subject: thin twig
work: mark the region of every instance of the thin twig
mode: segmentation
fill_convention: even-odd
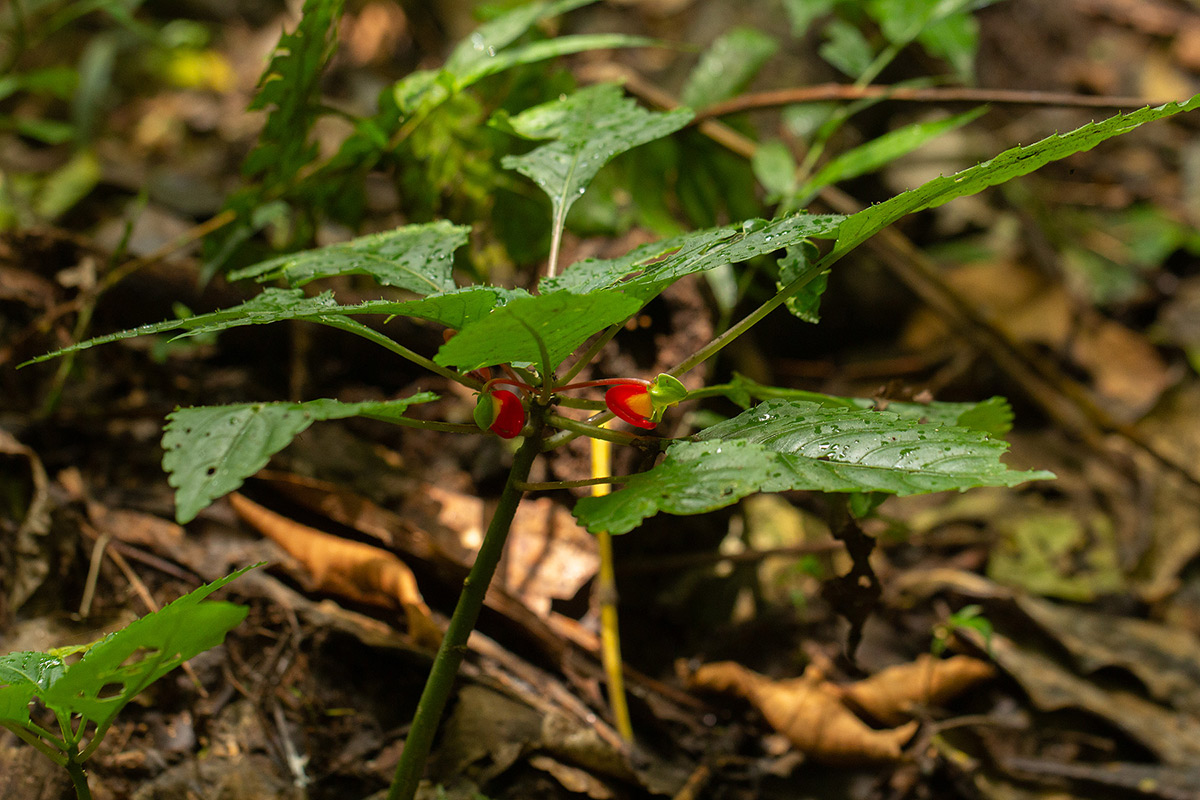
[[[896,87],[885,85],[856,86],[841,84],[823,84],[746,94],[700,109],[691,124],[740,112],[804,103],[874,99],[941,104],[948,103],[975,103],[1083,108],[1096,109],[1135,110],[1149,105],[1147,99],[1130,96],[1093,96],[1073,93],[963,87]]]

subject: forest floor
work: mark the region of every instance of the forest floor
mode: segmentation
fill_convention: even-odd
[[[879,593],[865,592],[819,495],[761,495],[707,517],[660,516],[616,542],[622,638],[637,744],[628,748],[611,726],[598,654],[594,540],[574,524],[567,490],[526,501],[429,767],[429,797],[792,798],[869,799],[1200,798],[1200,266],[1200,142],[1196,115],[1184,115],[1106,143],[1002,188],[907,219],[890,238],[838,265],[816,328],[781,314],[720,359],[710,380],[741,373],[767,384],[887,400],[1009,398],[1016,412],[1009,466],[1054,471],[1057,481],[887,501],[863,523]],[[0,217],[0,651],[41,650],[90,641],[241,565],[267,561],[223,593],[251,610],[224,643],[158,683],[125,710],[88,766],[96,800],[382,798],[433,655],[393,600],[344,586],[329,537],[395,552],[412,570],[436,621],[447,619],[512,455],[505,443],[354,420],[313,426],[240,491],[181,527],[161,464],[161,422],[176,406],[282,399],[380,399],[432,388],[443,396],[427,413],[469,421],[472,398],[326,329],[255,325],[184,346],[139,338],[17,371],[17,363],[79,338],[173,317],[176,302],[195,312],[235,305],[254,291],[216,279],[202,286],[200,246],[180,243],[218,214],[263,119],[246,111],[263,64],[295,9],[210,1],[185,4],[210,38],[194,86],[138,86],[149,63],[120,61],[100,104],[94,182],[59,210],[43,188],[43,218]],[[1009,0],[981,10],[977,87],[1029,92],[875,175],[840,187],[863,204],[1127,106],[1188,98],[1200,90],[1200,9],[1172,0]],[[434,66],[473,23],[458,3],[398,4],[373,0],[349,4],[326,87],[332,102],[353,109],[416,66]],[[735,24],[781,31],[777,3],[693,2],[608,3],[574,12],[569,30],[637,32],[702,47]],[[603,358],[612,372],[650,374],[713,332],[708,289],[685,281],[648,308],[644,326]],[[0,798],[55,800],[72,795],[66,773],[0,729]],[[934,97],[881,103],[853,121],[849,142],[971,104]],[[52,173],[76,156],[0,128],[0,177]],[[612,55],[638,85],[677,88],[697,56],[681,48]],[[792,38],[750,90],[776,89],[813,79],[811,41]],[[943,646],[964,660],[943,694],[918,691],[926,653]],[[534,480],[587,478],[588,452],[583,444],[543,464]],[[795,727],[846,741],[804,753],[774,718],[796,702]],[[120,38],[87,17],[69,33],[76,53],[109,35],[120,53]],[[642,241],[636,231],[613,244],[568,235],[566,251],[580,257]],[[395,225],[394,190],[374,175],[372,214]],[[1113,99],[1110,107],[1068,108],[1037,96],[1046,91]],[[778,132],[778,108],[741,115],[742,129]],[[902,244],[914,241],[936,266],[932,282],[913,269]],[[904,713],[872,712],[866,688],[896,695]],[[328,536],[305,555],[276,544],[314,530]],[[425,352],[440,344],[439,333],[412,323],[402,331]],[[760,706],[706,688],[725,681],[767,697]],[[150,2],[140,13],[160,28],[178,11]],[[883,80],[909,78],[928,66],[913,56]],[[315,132],[326,150],[346,134],[334,123]],[[129,273],[101,293],[93,291],[116,268]],[[583,75],[598,66],[592,57],[565,63]],[[331,242],[351,233],[330,225],[317,239]],[[0,108],[3,113],[51,113],[42,107]],[[713,661],[735,677],[711,677]]]

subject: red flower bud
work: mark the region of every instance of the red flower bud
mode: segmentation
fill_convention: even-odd
[[[525,425],[526,415],[523,404],[519,396],[513,392],[505,389],[494,389],[480,395],[474,414],[475,421],[481,429],[490,430],[502,438],[510,439],[519,436]]]
[[[606,392],[605,401],[608,408],[621,419],[639,428],[652,429],[657,423],[656,410],[647,386],[640,382],[632,382],[615,385]]]

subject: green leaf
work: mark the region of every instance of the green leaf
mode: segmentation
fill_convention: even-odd
[[[439,350],[434,359],[440,365],[468,371],[483,367],[516,362],[534,363],[543,375],[547,375],[591,336],[609,326],[624,321],[643,305],[636,299],[616,291],[598,291],[585,295],[558,293],[514,299],[484,319],[466,326]]]
[[[51,221],[57,219],[90,194],[102,178],[102,170],[100,162],[95,153],[90,150],[84,150],[77,153],[66,163],[48,175],[41,186],[34,204],[34,211],[41,220]]]
[[[840,0],[784,0],[784,9],[790,22],[792,35],[796,37],[805,36],[813,20],[819,17],[830,13]]]
[[[781,140],[771,140],[757,147],[751,158],[751,165],[756,178],[768,192],[767,203],[773,203],[784,197],[795,193],[797,164],[791,152]]]
[[[15,652],[0,657],[0,722],[12,722],[23,724],[30,722],[29,705],[33,698],[43,692],[65,672],[65,666],[61,658],[47,653],[35,652]]]
[[[828,281],[828,269],[803,286],[801,290],[788,297],[785,304],[790,313],[802,320],[814,324],[819,322],[819,305]],[[818,249],[810,242],[805,241],[788,247],[784,257],[778,263],[779,273],[776,287],[781,290],[805,273],[819,257]]]
[[[711,269],[724,264],[737,263],[782,249],[811,238],[831,238],[836,235],[844,218],[837,215],[814,215],[798,214],[771,221],[749,220],[741,224],[698,231],[641,246],[622,257],[610,260],[587,259],[571,266],[560,275],[542,280],[538,288],[545,294],[564,291],[584,293],[615,287],[646,302],[672,283],[686,275]]]
[[[59,653],[21,652],[0,657],[0,721],[26,725],[30,722],[29,703],[35,698],[56,713],[81,717],[76,726],[81,733],[93,723],[100,736],[116,714],[141,691],[176,667],[200,653],[222,643],[227,633],[244,619],[248,609],[226,602],[206,601],[212,593],[254,567],[248,567],[200,588],[93,644],[76,663],[67,665]]]
[[[924,123],[916,123],[882,135],[835,157],[814,174],[796,193],[798,206],[806,206],[821,188],[872,172],[893,161],[917,149],[938,136],[967,124],[985,113],[986,109],[981,107],[946,119]]]
[[[844,20],[834,19],[825,28],[826,41],[818,48],[819,55],[836,68],[851,78],[856,78],[868,70],[874,58],[874,51],[870,44],[858,29]]]
[[[717,38],[701,57],[685,83],[680,95],[682,104],[694,108],[713,104],[730,98],[744,90],[766,62],[779,48],[775,39],[755,29],[746,27],[736,27]]]
[[[831,258],[835,258],[871,237],[878,231],[910,213],[941,205],[955,198],[977,193],[984,189],[1032,172],[1048,163],[1094,147],[1107,139],[1132,131],[1144,123],[1164,118],[1200,107],[1200,94],[1185,102],[1170,103],[1154,108],[1147,108],[1117,115],[1101,122],[1092,122],[1066,134],[1056,134],[1031,145],[1009,149],[990,160],[952,175],[938,177],[921,186],[863,210],[847,218],[841,227]]]
[[[408,406],[434,399],[433,393],[421,393],[408,398],[389,401],[343,403],[329,398],[300,403],[255,403],[179,409],[169,415],[162,442],[164,451],[163,468],[169,475],[169,484],[176,489],[176,518],[181,524],[189,521],[216,499],[238,488],[244,480],[266,466],[271,456],[289,445],[293,439],[316,421],[368,415],[374,418],[399,417]]]
[[[954,402],[936,401],[921,403],[833,396],[804,390],[764,385],[737,372],[729,383],[707,387],[704,391],[707,395],[722,394],[745,409],[755,400],[779,399],[815,403],[824,407],[869,410],[885,410],[902,418],[940,426],[954,425],[980,431],[995,437],[1003,436],[1011,430],[1013,415],[1011,407],[1003,397],[995,397],[979,402]]]
[[[803,401],[772,400],[701,432],[698,440],[671,444],[664,461],[649,471],[633,476],[622,489],[604,497],[584,498],[576,504],[575,514],[590,531],[628,532],[654,513],[697,514],[728,506],[750,493],[798,490],[833,492],[882,492],[904,495],[987,486],[1011,486],[1030,480],[1053,478],[1052,473],[1010,471],[1000,460],[1008,445],[979,431],[953,426],[926,424],[889,412],[824,407]]]
[[[297,172],[316,158],[317,146],[309,141],[309,132],[320,111],[320,82],[322,74],[335,49],[337,22],[342,12],[343,0],[305,0],[299,22],[294,31],[282,35],[276,47],[270,63],[260,78],[258,92],[250,105],[250,109],[270,109],[257,145],[243,164],[243,173],[248,176],[261,176],[268,186],[286,183]]]
[[[537,183],[550,198],[556,227],[560,227],[569,209],[602,167],[617,155],[647,142],[666,136],[684,126],[692,117],[691,111],[684,109],[663,113],[648,112],[624,95],[620,87],[613,84],[601,84],[578,91],[567,97],[534,107],[512,117],[499,112],[492,123],[524,138],[556,140],[521,156],[505,156],[502,160],[503,167],[517,170]]]
[[[283,279],[293,288],[317,279],[350,274],[368,275],[381,284],[403,288],[423,295],[455,289],[452,273],[454,251],[466,243],[470,228],[440,220],[430,223],[404,226],[391,231],[362,236],[349,241],[278,257],[232,273],[228,277],[235,280],[253,277],[260,281]]]
[[[655,41],[648,38],[618,34],[591,34],[563,36],[511,46],[541,20],[560,15],[596,1],[592,0],[560,0],[554,3],[536,2],[522,5],[483,25],[458,44],[441,69],[414,72],[395,84],[392,93],[398,107],[405,115],[419,115],[427,113],[450,97],[488,76],[516,67],[575,53],[596,50],[655,45]]]
[[[529,293],[524,290],[485,286],[476,286],[433,295],[420,300],[401,302],[369,301],[358,306],[342,307],[341,314],[379,313],[420,318],[444,325],[449,328],[459,330],[486,317],[495,309],[515,299],[530,297]]]

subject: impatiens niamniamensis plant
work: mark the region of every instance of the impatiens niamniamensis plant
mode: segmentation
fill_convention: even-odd
[[[547,273],[532,290],[456,283],[452,256],[468,242],[468,227],[444,221],[416,224],[262,262],[229,277],[282,283],[235,307],[94,338],[33,360],[37,361],[134,336],[173,332],[185,338],[241,326],[303,320],[356,335],[475,393],[474,424],[416,419],[405,412],[436,397],[431,391],[391,400],[349,403],[328,399],[178,409],[167,418],[163,465],[176,492],[176,518],[182,524],[237,487],[315,421],[360,417],[440,431],[520,439],[509,475],[421,696],[388,799],[412,798],[516,509],[525,493],[568,485],[527,482],[537,456],[582,436],[662,453],[649,471],[604,480],[622,488],[576,501],[574,514],[593,533],[625,534],[656,513],[698,514],[726,507],[755,492],[816,491],[859,497],[878,494],[908,495],[1053,478],[1047,471],[1012,471],[1001,460],[1012,413],[1000,398],[977,403],[893,403],[884,411],[865,401],[737,381],[694,394],[725,397],[742,407],[741,413],[678,439],[650,434],[670,408],[690,397],[680,380],[780,306],[811,319],[819,302],[826,273],[852,249],[905,215],[981,191],[1153,121],[1194,109],[1200,98],[1120,115],[1024,146],[851,215],[795,214],[740,222],[672,236],[611,259],[588,259],[560,269],[561,240],[568,211],[607,161],[642,144],[674,134],[693,118],[688,110],[654,112],[641,108],[616,85],[597,84],[514,115],[498,112],[493,124],[534,144],[527,153],[503,157],[503,166],[529,177],[549,197],[553,226]],[[658,377],[631,376],[574,382],[629,320],[676,280],[757,259],[780,261],[780,289],[759,307]],[[520,44],[519,36],[539,19],[582,2],[526,5],[486,25],[438,71],[408,78],[396,88],[408,124],[419,125],[428,108],[493,71],[563,53],[565,46]],[[342,304],[331,290],[310,295],[301,288],[312,281],[361,274],[411,297]],[[422,353],[359,318],[416,318],[453,332],[435,353]],[[634,430],[605,427],[614,414]]]
[[[209,595],[254,567],[246,567],[196,590],[92,644],[45,652],[15,652],[0,656],[0,724],[68,771],[78,798],[91,798],[83,764],[93,755],[121,709],[154,682],[198,654],[221,644],[226,634],[244,620],[248,609],[234,604],[209,600]],[[39,711],[30,713],[35,703]]]

